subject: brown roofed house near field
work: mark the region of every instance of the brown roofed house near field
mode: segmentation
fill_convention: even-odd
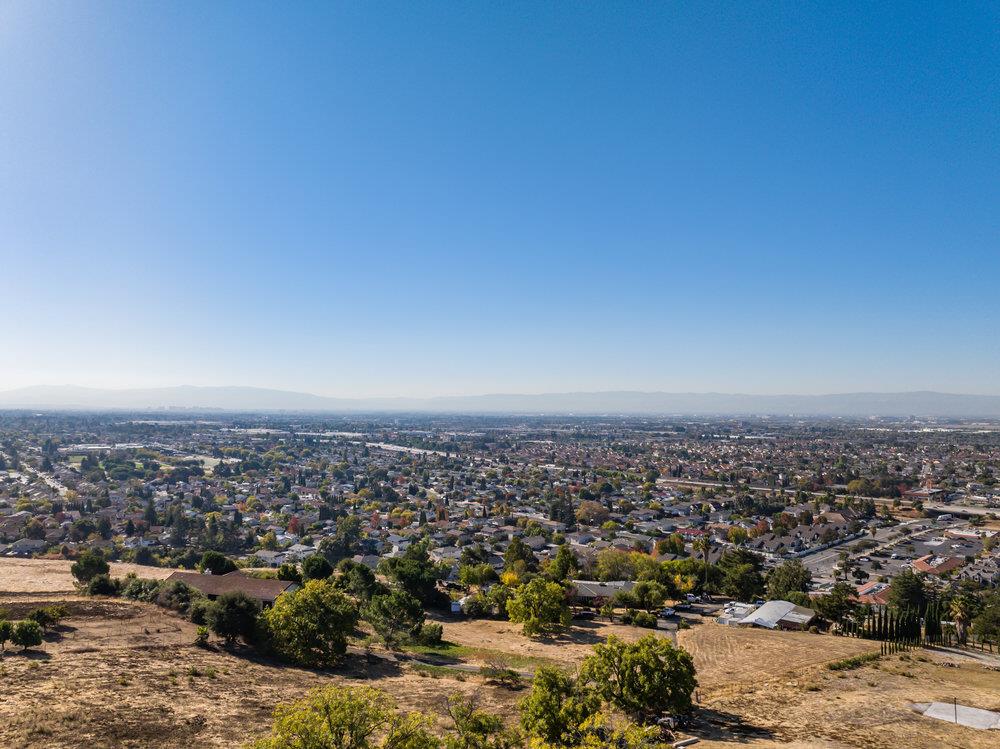
[[[167,579],[168,581],[179,580],[198,590],[211,599],[228,592],[240,591],[255,599],[263,606],[271,605],[282,593],[296,590],[299,586],[291,581],[251,577],[237,570],[223,575],[202,574],[194,572],[174,572]]]

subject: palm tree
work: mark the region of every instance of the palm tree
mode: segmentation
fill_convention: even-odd
[[[961,644],[965,644],[967,639],[968,629],[968,625],[977,613],[978,605],[978,599],[967,593],[960,593],[953,598],[950,605],[950,611],[951,617],[955,625],[957,638]]]
[[[706,534],[696,539],[692,545],[693,550],[702,552],[704,567],[704,577],[703,592],[707,597],[708,591],[709,555],[711,547],[711,534],[706,532]]]

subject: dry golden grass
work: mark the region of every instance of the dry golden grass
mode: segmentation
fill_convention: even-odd
[[[706,747],[731,747],[734,740],[752,747],[790,746],[872,749],[926,749],[948,746],[965,749],[993,749],[999,744],[997,732],[976,730],[924,717],[908,709],[911,702],[948,701],[956,697],[960,703],[987,709],[1000,709],[1000,674],[968,659],[954,667],[946,667],[947,658],[915,651],[908,654],[889,656],[869,666],[846,672],[833,672],[817,665],[781,678],[738,683],[708,691],[702,705],[717,716],[718,722],[704,735]]]
[[[288,667],[262,659],[194,646],[195,625],[152,605],[62,593],[20,593],[0,595],[0,606],[19,616],[33,606],[63,601],[71,613],[58,637],[28,655],[9,653],[0,668],[4,690],[0,705],[0,747],[238,747],[267,730],[274,705],[299,698],[311,687],[334,684],[365,684],[386,689],[402,707],[431,713],[445,726],[440,708],[449,692],[475,693],[486,709],[513,718],[520,694],[489,685],[476,675],[445,670],[423,670],[406,663],[349,655],[344,666],[330,673]],[[924,718],[907,709],[910,702],[957,699],[973,706],[1000,710],[1000,674],[970,660],[951,668],[942,664],[953,656],[919,652],[893,656],[851,671],[832,672],[824,664],[872,649],[869,642],[831,636],[728,628],[706,622],[677,634],[680,644],[692,651],[698,671],[703,722],[695,731],[706,747],[842,747],[884,749],[936,747],[996,747],[997,736]],[[557,640],[529,640],[521,635],[520,627],[506,622],[445,620],[445,636],[465,663],[477,664],[484,653],[507,653],[513,658],[575,667],[609,633],[633,641],[650,630],[586,621]]]
[[[395,697],[402,707],[440,715],[444,699],[454,691],[476,695],[485,708],[510,714],[518,694],[486,685],[478,676],[455,674],[453,679],[422,675],[409,666],[380,661],[368,664],[363,656],[349,657],[346,666],[336,672],[316,672],[193,645],[195,626],[152,605],[113,600],[69,598],[71,613],[59,638],[26,655],[9,652],[0,668],[5,697],[0,702],[0,747],[237,747],[267,730],[275,704],[300,698],[310,688],[333,684],[366,684],[383,688]],[[15,601],[0,599],[0,605],[9,608],[51,603],[52,597],[19,598]]]
[[[727,626],[706,622],[688,630],[678,632],[678,643],[690,652],[695,660],[700,685],[705,689],[735,682],[753,683],[761,677],[772,678],[788,673],[796,673],[813,666],[878,649],[877,644],[863,640],[800,632],[768,631]]]
[[[75,591],[74,582],[70,569],[72,562],[60,559],[29,559],[0,557],[0,595],[14,593],[68,593]],[[164,579],[175,570],[170,569],[144,566],[127,563],[111,563],[111,574],[115,577],[122,577],[130,573],[134,573],[141,577],[153,579]]]

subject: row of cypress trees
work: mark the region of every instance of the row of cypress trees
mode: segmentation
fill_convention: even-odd
[[[931,601],[925,608],[922,615],[920,610],[911,608],[900,610],[887,606],[870,607],[862,618],[849,620],[843,627],[845,634],[856,637],[881,641],[899,646],[909,647],[942,643],[946,639],[942,626],[942,611],[940,601]]]

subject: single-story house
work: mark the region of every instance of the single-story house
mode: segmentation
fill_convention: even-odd
[[[596,600],[613,598],[617,593],[630,590],[634,587],[635,583],[631,581],[616,581],[608,582],[577,580],[571,580],[572,589],[572,598],[578,602],[592,602]]]
[[[764,627],[770,629],[794,629],[801,630],[806,629],[816,615],[812,609],[799,606],[787,601],[776,600],[766,602],[739,621],[740,625]]]
[[[299,586],[291,581],[251,577],[238,570],[222,575],[215,575],[192,572],[173,572],[166,581],[179,580],[198,590],[210,599],[214,599],[225,593],[239,591],[257,600],[262,607],[271,605],[283,593],[296,590]]]

